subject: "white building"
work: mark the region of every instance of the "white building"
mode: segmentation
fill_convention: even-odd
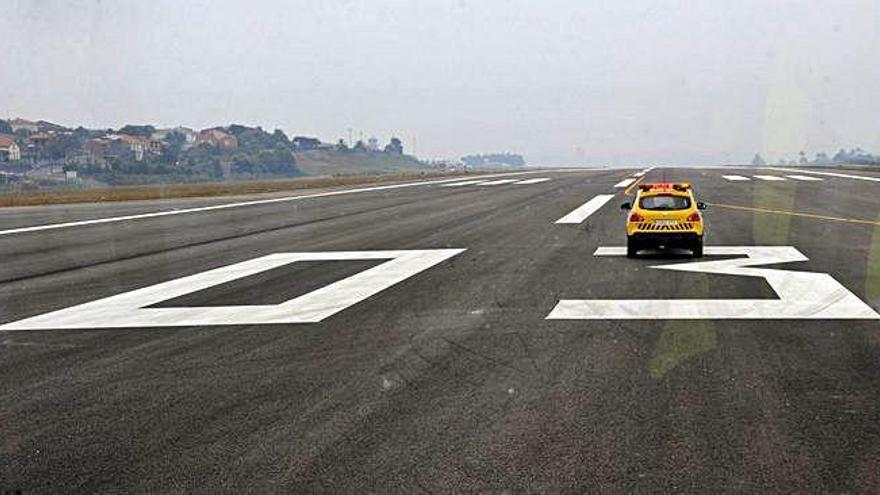
[[[0,135],[0,161],[19,160],[21,159],[21,152],[19,147],[12,136],[4,135]]]

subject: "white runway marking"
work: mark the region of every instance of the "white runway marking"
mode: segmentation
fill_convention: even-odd
[[[768,170],[771,170],[787,172],[794,172],[825,176],[833,177],[878,182],[880,182],[880,177],[862,176],[842,173],[834,172],[827,172],[810,170],[767,167]]]
[[[441,187],[456,187],[470,185],[478,184],[484,182],[483,180],[470,180],[466,181],[458,182],[443,184],[441,184]]]
[[[618,188],[624,188],[629,186],[637,180],[633,178],[627,178],[614,185],[613,187]]]
[[[805,181],[822,181],[825,180],[817,177],[814,177],[802,175],[786,175],[786,178],[787,177],[798,180]]]
[[[786,179],[782,177],[777,176],[763,175],[754,175],[754,177],[765,181],[786,181]]]
[[[193,326],[312,323],[320,321],[464,251],[464,249],[429,249],[417,250],[285,253],[273,254],[230,265],[41,315],[1,325],[0,330],[19,330],[164,327]],[[299,261],[360,260],[365,259],[388,259],[388,261],[280,304],[206,307],[150,308],[146,307],[168,300]]]
[[[554,223],[558,224],[579,224],[602,207],[616,195],[610,194],[602,194],[594,197],[587,202],[561,218]]]
[[[720,246],[703,248],[706,255],[744,255],[748,257],[713,261],[701,261],[652,266],[651,268],[676,271],[758,277],[765,279],[780,299],[678,299],[634,300],[561,300],[546,318],[551,319],[880,319],[880,315],[832,277],[826,273],[759,268],[753,266],[808,260],[805,256],[792,246],[759,247],[755,246]],[[625,256],[626,247],[599,247],[594,256]]]
[[[441,184],[453,182],[461,182],[460,178],[425,181],[359,188],[283,197],[222,204],[217,205],[170,210],[147,213],[69,222],[41,225],[4,230],[0,230],[0,236],[73,227],[126,221],[219,210],[258,205],[287,202],[305,199],[327,197],[419,186]],[[483,176],[487,178],[527,174],[532,174],[536,172],[515,172],[513,173],[495,174]]]
[[[477,185],[480,186],[490,186],[513,183],[517,181],[519,179],[499,179],[501,180],[487,181],[483,182]]]
[[[540,183],[545,182],[550,180],[550,178],[534,178],[530,179],[520,180],[514,183],[516,185],[527,185]]]
[[[740,175],[722,175],[723,178],[729,181],[749,181],[751,180],[747,177],[742,176]]]

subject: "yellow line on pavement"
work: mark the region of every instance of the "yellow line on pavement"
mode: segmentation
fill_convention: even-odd
[[[626,195],[630,195],[631,190],[637,186],[644,178],[646,176],[641,176],[643,177],[638,178],[635,182],[625,189],[624,194]]]
[[[777,214],[802,217],[823,220],[834,221],[848,223],[862,224],[880,226],[880,221],[844,218],[817,214],[770,209],[753,207],[736,205],[732,205],[713,203],[707,203],[711,206],[715,207],[771,214]]]

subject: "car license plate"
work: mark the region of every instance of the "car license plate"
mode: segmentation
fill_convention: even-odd
[[[677,221],[673,220],[659,220],[654,222],[655,225],[664,226],[668,226],[677,225],[678,223]]]

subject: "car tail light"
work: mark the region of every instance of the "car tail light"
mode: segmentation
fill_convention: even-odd
[[[629,221],[632,222],[642,222],[646,219],[640,215],[639,214],[634,212],[630,214]]]
[[[690,222],[699,222],[701,221],[701,217],[699,213],[698,212],[694,212],[687,217],[687,221]]]

